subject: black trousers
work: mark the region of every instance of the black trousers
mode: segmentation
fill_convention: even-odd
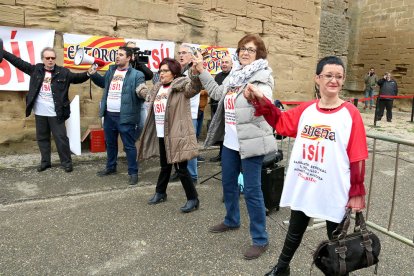
[[[381,120],[384,114],[384,109],[386,109],[386,115],[387,121],[391,121],[392,120],[392,116],[393,100],[387,99],[379,99],[379,105],[378,112],[376,116],[377,120]]]
[[[291,210],[291,215],[288,230],[282,251],[279,257],[277,265],[280,267],[287,267],[292,259],[296,251],[300,244],[309,222],[311,218],[307,216],[301,211]],[[332,239],[332,233],[338,225],[338,223],[326,221],[327,233],[329,239]]]
[[[51,165],[51,133],[52,133],[56,146],[59,155],[60,161],[62,166],[67,167],[72,166],[71,151],[70,152],[69,140],[67,136],[65,124],[64,122],[58,122],[57,117],[51,117],[35,115],[36,131],[36,137],[39,148],[41,155],[41,166]]]
[[[164,138],[159,138],[160,162],[161,170],[158,179],[156,187],[156,193],[166,193],[167,188],[172,169],[172,164],[168,164],[167,161],[165,146]],[[199,198],[197,192],[187,168],[187,160],[182,162],[176,163],[174,165],[186,194],[187,200]]]

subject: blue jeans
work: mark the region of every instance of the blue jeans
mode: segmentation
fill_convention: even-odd
[[[136,141],[136,124],[120,124],[120,117],[119,113],[106,112],[104,119],[104,129],[106,145],[107,156],[107,160],[106,169],[116,169],[117,164],[118,150],[118,135],[120,135],[124,146],[124,150],[126,154],[128,166],[128,175],[138,174],[137,151],[135,143]]]
[[[141,134],[143,130],[147,115],[147,108],[145,103],[144,102],[141,106],[140,115],[140,121],[137,126],[136,129],[135,137],[137,141],[139,139]]]
[[[369,102],[369,106],[371,107],[373,106],[373,96],[374,92],[375,92],[373,88],[367,88],[365,91],[365,98],[370,98]],[[365,107],[367,107],[368,105],[368,101],[365,101]]]
[[[197,127],[195,128],[196,132],[196,135],[197,141],[201,133],[203,123],[204,115],[204,111],[199,110],[198,113],[197,123]]]
[[[223,146],[222,157],[222,181],[224,200],[226,211],[226,215],[224,220],[224,224],[231,227],[240,227],[239,190],[238,183],[238,177],[241,170],[243,170],[244,190],[244,196],[250,220],[250,232],[252,239],[254,245],[262,246],[268,244],[268,234],[266,230],[266,212],[263,195],[261,188],[261,171],[264,156],[257,156],[245,159],[241,159],[239,152],[235,151]]]
[[[198,179],[197,162],[197,157],[194,158],[188,161],[187,169],[188,169],[190,175],[193,180],[197,180]],[[192,119],[193,124],[195,131],[197,128],[197,119]]]

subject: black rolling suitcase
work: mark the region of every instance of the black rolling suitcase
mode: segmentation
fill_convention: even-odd
[[[271,213],[274,209],[279,210],[279,205],[283,187],[284,181],[284,167],[276,164],[283,159],[283,155],[281,151],[278,152],[266,155],[264,159],[262,168],[261,177],[262,186],[261,186],[264,198],[264,201],[266,209],[266,214]]]

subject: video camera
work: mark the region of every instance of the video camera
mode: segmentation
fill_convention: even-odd
[[[151,56],[151,51],[149,50],[140,51],[140,48],[138,47],[133,47],[135,48],[130,48],[133,50],[134,60],[132,63],[133,67],[136,68],[136,65],[141,64],[148,64],[149,58],[150,54]]]

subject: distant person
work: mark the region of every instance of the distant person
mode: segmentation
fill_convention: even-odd
[[[91,78],[95,84],[104,89],[101,102],[101,106],[99,115],[104,118],[104,131],[106,144],[107,160],[105,169],[97,172],[98,176],[102,177],[117,173],[118,141],[118,136],[120,136],[123,144],[127,159],[129,180],[129,185],[136,185],[138,182],[138,170],[136,140],[137,127],[141,120],[141,107],[144,101],[136,95],[136,88],[145,81],[144,74],[129,65],[133,55],[132,49],[128,47],[120,47],[117,52],[115,65],[111,65],[103,77],[95,71]]]
[[[391,77],[391,73],[386,72],[382,78],[378,80],[378,84],[380,88],[379,93],[380,96],[397,96],[398,94],[398,89],[397,82],[393,79]],[[376,120],[379,121],[381,120],[383,115],[384,115],[384,109],[386,109],[386,112],[387,122],[392,122],[392,114],[393,102],[393,98],[384,98],[380,97],[378,101],[378,103],[379,107],[377,109]]]
[[[369,109],[372,109],[373,105],[373,96],[375,92],[375,87],[377,84],[378,79],[376,74],[374,68],[371,67],[369,71],[364,78],[365,86],[365,98],[370,98],[369,101]],[[367,109],[368,105],[368,101],[366,100],[365,102],[364,109]]]
[[[198,152],[198,147],[191,117],[190,106],[190,100],[199,89],[195,89],[191,86],[190,79],[181,75],[181,68],[179,63],[175,60],[171,58],[164,58],[161,63],[159,73],[160,81],[150,89],[143,86],[138,87],[137,94],[141,97],[147,99],[150,103],[149,113],[143,131],[139,144],[140,151],[139,156],[140,160],[159,155],[161,169],[157,181],[155,193],[147,203],[151,205],[158,204],[167,200],[167,194],[166,192],[173,165],[174,166],[184,189],[188,201],[182,206],[180,210],[185,213],[191,212],[199,208],[199,201],[197,192],[188,170],[187,166],[187,162],[197,156]]]
[[[221,69],[222,71],[216,75],[214,79],[217,83],[217,84],[221,85],[225,79],[230,73],[232,69],[233,64],[232,59],[230,55],[225,55],[221,60]],[[218,102],[220,101],[217,101],[212,98],[210,98],[211,112],[211,122],[217,110]],[[218,141],[219,147],[220,145],[219,153],[217,156],[210,158],[210,162],[221,162],[221,157],[223,146],[223,141]]]
[[[41,172],[51,167],[51,133],[52,133],[59,156],[61,165],[65,172],[73,172],[73,167],[69,139],[66,131],[65,122],[70,116],[70,101],[68,97],[69,88],[71,83],[82,83],[89,79],[88,72],[80,73],[73,73],[66,68],[56,65],[56,51],[50,47],[46,47],[41,52],[42,63],[33,65],[2,49],[4,55],[4,59],[8,61],[18,69],[30,76],[29,90],[26,96],[26,116],[28,117],[33,110],[35,115],[36,133],[36,138],[41,155],[41,162],[36,171]],[[93,69],[91,65],[90,71]]]
[[[296,107],[283,112],[272,103],[264,94],[259,87],[249,84],[245,91],[244,95],[256,108],[255,116],[264,116],[267,122],[276,129],[277,134],[296,138],[291,154],[280,203],[280,207],[290,207],[291,211],[288,231],[280,254],[277,263],[265,276],[290,275],[290,263],[301,242],[311,217],[320,218],[326,220],[327,236],[332,240],[332,233],[341,221],[348,207],[355,211],[359,211],[365,208],[365,188],[364,184],[365,170],[365,161],[368,157],[368,153],[365,129],[360,113],[355,106],[339,97],[345,78],[345,66],[339,58],[334,56],[321,58],[317,65],[314,80],[319,89],[322,98],[304,103]]]

